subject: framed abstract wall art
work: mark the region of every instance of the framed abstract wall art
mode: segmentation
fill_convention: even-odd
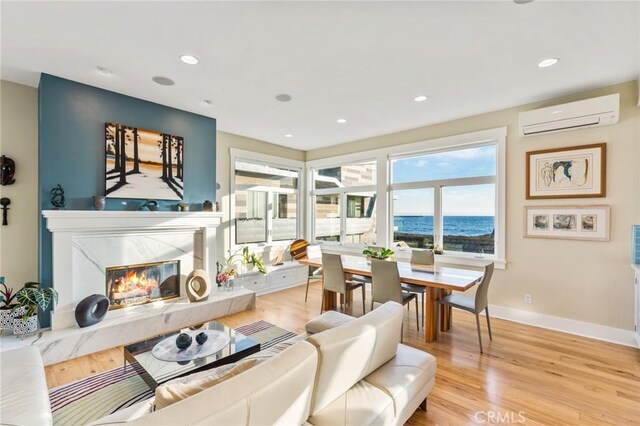
[[[609,241],[609,226],[610,206],[604,205],[597,205],[593,206],[531,206],[525,207],[525,237],[570,239],[601,241]]]
[[[577,198],[606,197],[606,143],[596,144],[526,152],[526,199]]]
[[[184,139],[181,137],[114,123],[105,123],[105,194],[107,198],[155,199],[164,200],[183,200],[183,189]]]

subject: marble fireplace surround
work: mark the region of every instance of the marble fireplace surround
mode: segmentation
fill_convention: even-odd
[[[205,212],[172,212],[47,210],[42,212],[46,220],[46,226],[52,233],[53,273],[53,286],[59,293],[58,303],[51,314],[51,329],[55,331],[75,326],[74,307],[84,298],[92,294],[106,294],[105,268],[109,267],[179,259],[181,274],[181,298],[185,299],[184,282],[189,272],[195,268],[202,268],[209,272],[211,280],[215,283],[216,241],[216,227],[221,223],[221,213]],[[144,311],[138,305],[124,309],[110,311],[108,315],[110,319],[132,315],[136,310]]]

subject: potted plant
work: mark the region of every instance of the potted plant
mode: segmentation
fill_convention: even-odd
[[[254,253],[249,251],[248,246],[244,246],[242,250],[242,260],[243,266],[250,264],[258,270],[262,275],[267,273],[264,263],[263,259],[259,257]]]
[[[373,248],[368,248],[363,251],[363,253],[368,259],[372,258],[380,260],[384,260],[390,258],[394,253],[394,251],[390,249],[386,248],[381,248],[377,250]]]
[[[15,296],[17,304],[12,310],[13,318],[13,333],[17,335],[22,335],[36,332],[38,328],[38,309],[46,310],[53,301],[54,305],[57,301],[58,294],[56,290],[50,287],[46,288],[42,288],[39,283],[33,282],[28,282]]]
[[[4,276],[0,276],[0,334],[5,330],[11,330],[13,327],[13,319],[12,315],[13,303],[16,295],[12,288],[7,287]]]

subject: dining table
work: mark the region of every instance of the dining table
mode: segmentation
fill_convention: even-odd
[[[451,325],[451,308],[444,304],[438,312],[438,300],[454,291],[466,291],[478,283],[484,274],[480,271],[436,264],[432,265],[414,264],[407,262],[397,262],[400,277],[402,282],[426,287],[424,332],[425,336],[425,342],[434,342],[437,338],[436,324],[440,322],[440,331],[447,331]],[[353,274],[367,277],[372,277],[370,260],[363,256],[341,255],[343,269],[348,280]],[[323,310],[334,310],[337,306],[337,294],[331,291],[325,290]],[[322,267],[322,259],[319,257],[298,259],[300,263],[313,267]],[[351,294],[347,293],[344,297],[349,304]],[[440,311],[439,322],[437,316]]]

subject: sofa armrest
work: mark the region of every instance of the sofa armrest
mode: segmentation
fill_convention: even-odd
[[[306,333],[314,334],[319,333],[326,330],[331,329],[351,321],[355,319],[354,317],[340,313],[336,311],[328,311],[308,322],[305,326]]]

